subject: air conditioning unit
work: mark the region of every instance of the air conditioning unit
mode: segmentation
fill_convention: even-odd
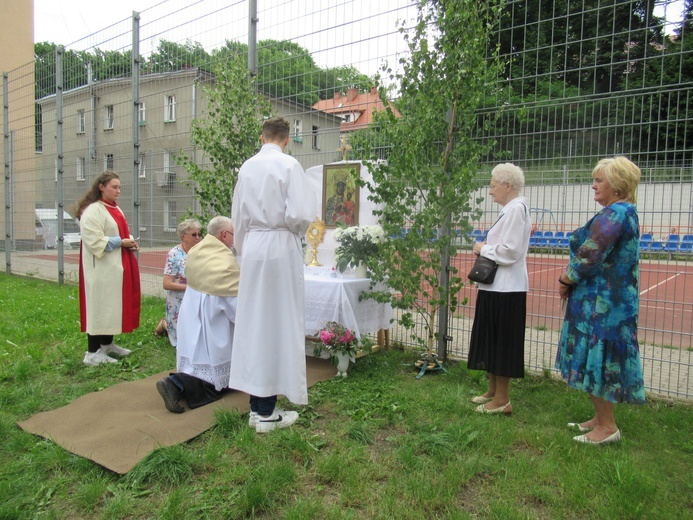
[[[157,172],[156,178],[157,184],[160,187],[164,187],[168,188],[172,187],[175,181],[176,176],[175,172],[166,171]]]

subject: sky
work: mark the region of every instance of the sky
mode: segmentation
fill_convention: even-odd
[[[248,1],[242,0],[116,0],[105,10],[102,3],[94,0],[34,0],[34,41],[61,44],[72,50],[93,50],[96,46],[103,51],[128,49],[131,45],[130,31],[132,11],[143,13],[140,24],[141,37],[140,52],[144,57],[155,51],[161,39],[181,43],[187,40],[198,42],[209,51],[222,46],[231,34],[244,39],[248,29]],[[258,0],[258,39],[290,40],[307,49],[319,68],[329,68],[344,65],[353,65],[363,73],[372,76],[380,70],[384,61],[395,64],[407,47],[396,25],[397,20],[411,20],[416,13],[413,0]]]
[[[105,8],[102,2],[94,0],[34,0],[35,19],[34,24],[34,38],[35,42],[47,41],[67,45],[112,25],[131,16],[133,11],[143,11],[163,2],[163,0],[115,0]],[[667,9],[673,18],[677,18],[681,11],[683,0],[673,2]],[[661,16],[662,12],[659,7],[656,12]]]
[[[34,0],[34,42],[41,42],[45,41],[67,45],[112,25],[116,22],[130,17],[133,11],[141,11],[158,4],[162,0],[116,0],[105,8],[102,2],[91,0]]]

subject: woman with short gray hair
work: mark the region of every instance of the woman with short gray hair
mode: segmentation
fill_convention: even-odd
[[[488,373],[488,390],[471,401],[479,405],[474,410],[479,413],[511,415],[512,409],[509,394],[510,378],[524,378],[524,347],[526,312],[526,302],[529,283],[526,260],[529,246],[531,222],[526,199],[520,195],[524,185],[524,172],[511,162],[497,165],[492,171],[489,193],[495,202],[503,207],[495,223],[488,232],[485,241],[474,243],[473,254],[493,260],[498,266],[495,279],[489,284],[479,283],[468,358],[468,369],[483,370]]]
[[[169,340],[173,347],[177,347],[177,324],[179,311],[187,285],[185,274],[185,262],[188,251],[201,240],[201,233],[202,225],[197,219],[189,218],[182,221],[178,226],[178,232],[182,242],[173,247],[168,253],[164,270],[163,287],[166,291],[166,313],[165,322]],[[158,326],[157,331],[162,327]]]

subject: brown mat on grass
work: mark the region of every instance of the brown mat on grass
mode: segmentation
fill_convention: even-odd
[[[117,384],[104,390],[85,395],[59,409],[40,413],[18,424],[23,430],[52,440],[70,452],[89,459],[119,474],[125,474],[147,455],[157,448],[185,442],[201,434],[214,424],[214,410],[221,408],[249,411],[249,396],[239,391],[228,392],[220,401],[193,410],[187,409],[182,415],[168,412],[155,386],[156,382],[171,371],[167,371],[141,380]],[[327,360],[306,356],[308,387],[316,383],[334,377],[337,369]]]

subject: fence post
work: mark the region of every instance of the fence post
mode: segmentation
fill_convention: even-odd
[[[133,158],[132,171],[133,221],[132,230],[133,237],[140,237],[140,210],[139,187],[139,170],[140,156],[139,151],[140,147],[139,134],[139,112],[140,102],[139,98],[140,74],[139,29],[140,16],[138,12],[133,11],[132,16],[132,47],[131,58],[132,80],[132,99],[133,103],[132,108],[132,156]]]
[[[248,66],[251,76],[255,78],[257,75],[258,64],[257,63],[257,26],[258,22],[257,11],[257,0],[249,0],[249,13],[248,20],[249,24],[248,37]]]
[[[10,192],[11,186],[10,163],[10,136],[9,123],[8,80],[8,72],[3,72],[3,133],[4,155],[5,193],[5,238],[4,243],[5,247],[6,267],[6,273],[11,275],[11,241],[12,235],[10,221],[11,223],[11,201]]]
[[[56,82],[56,151],[57,173],[56,201],[57,217],[57,231],[58,239],[57,243],[58,277],[58,282],[61,286],[64,282],[64,213],[63,178],[64,166],[63,162],[64,158],[63,137],[63,92],[64,88],[63,81],[63,56],[65,51],[64,47],[61,45],[56,47],[56,62],[55,66]]]

